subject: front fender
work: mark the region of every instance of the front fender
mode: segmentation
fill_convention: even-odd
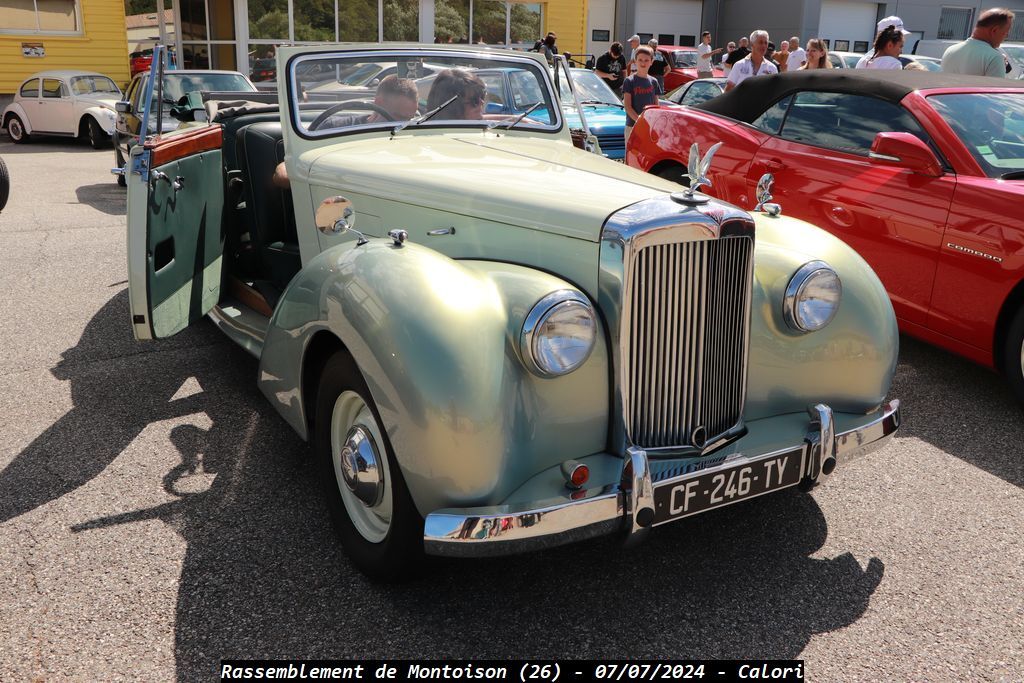
[[[90,116],[95,119],[106,134],[113,135],[115,128],[116,115],[113,115],[110,110],[99,106],[90,106],[82,111],[82,116]]]
[[[896,365],[899,344],[896,318],[884,287],[868,264],[845,243],[826,232],[795,218],[754,213],[757,239],[751,321],[749,380],[745,417],[749,420],[790,412],[803,412],[808,405],[825,400],[836,411],[865,413],[879,406],[887,395]],[[799,267],[812,260],[823,260],[839,274],[843,289],[839,310],[831,323],[819,331],[801,334],[789,328],[783,317],[782,303],[789,280]]]
[[[6,126],[9,114],[16,114],[22,122],[25,132],[29,134],[33,133],[33,129],[30,121],[22,106],[17,102],[13,102],[4,109],[2,121],[5,128]]]
[[[566,377],[543,380],[527,372],[517,353],[519,330],[532,305],[554,289],[576,289],[559,278],[520,266],[495,262],[457,261],[414,243],[398,247],[388,240],[373,240],[361,246],[339,245],[318,255],[293,279],[271,319],[260,363],[259,383],[263,392],[300,434],[306,434],[307,417],[315,406],[304,404],[306,392],[302,385],[304,353],[315,335],[329,333],[337,337],[354,358],[376,404],[415,503],[423,515],[442,507],[496,504],[532,476],[568,458],[578,458],[603,450],[607,438],[609,360],[603,334],[587,363]]]

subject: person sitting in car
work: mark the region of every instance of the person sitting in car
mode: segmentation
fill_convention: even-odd
[[[484,118],[486,87],[483,81],[474,74],[462,69],[445,69],[437,75],[431,88],[426,107],[427,111],[433,111],[453,97],[457,98],[444,107],[443,111],[439,112],[436,118],[454,120],[462,119],[469,120],[479,120]]]
[[[408,121],[417,114],[418,94],[416,82],[393,74],[383,78],[377,88],[373,103],[380,111],[373,111],[366,115],[342,115],[329,117],[320,128],[341,128],[353,125],[391,121]],[[272,177],[273,185],[286,190],[290,185],[285,165],[282,161],[276,167]]]

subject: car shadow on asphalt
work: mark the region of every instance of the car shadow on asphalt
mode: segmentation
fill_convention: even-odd
[[[81,339],[53,372],[70,383],[74,409],[23,450],[0,475],[0,520],[19,515],[90,483],[152,423],[205,413],[204,427],[182,422],[172,427],[168,439],[181,460],[167,471],[137,470],[154,481],[115,477],[106,486],[161,487],[171,500],[136,510],[114,491],[103,491],[109,512],[68,525],[78,534],[118,533],[118,542],[133,543],[132,524],[160,519],[186,542],[177,596],[174,639],[177,679],[209,679],[222,658],[305,658],[710,657],[797,658],[813,635],[850,625],[863,615],[885,571],[879,558],[813,557],[827,539],[826,519],[812,496],[790,489],[656,529],[646,543],[630,551],[609,538],[499,560],[429,560],[413,582],[389,586],[370,583],[348,561],[333,534],[306,447],[256,389],[256,360],[229,344],[211,341],[219,334],[208,324],[152,346],[132,341],[123,290],[92,319]],[[178,398],[183,382],[194,380],[199,390]],[[131,576],[133,566],[103,568]]]
[[[1024,408],[1019,404],[1003,378],[991,371],[968,360],[902,334],[900,340],[900,361],[890,394],[901,400],[903,418],[899,438],[915,437],[933,445],[941,450],[1018,487],[1024,487],[1024,460],[1021,456],[1024,435]]]
[[[108,182],[76,187],[76,196],[79,203],[84,204],[109,215],[124,216],[126,212],[126,193],[124,189],[117,185],[116,181],[112,180]]]
[[[13,142],[8,135],[2,135],[0,139],[0,153],[4,156],[19,154],[26,154],[57,151],[71,153],[85,153],[100,152],[104,150],[95,150],[88,144],[80,140],[61,136],[41,136],[33,137],[30,142],[19,144]],[[112,150],[111,146],[111,160],[113,162]]]

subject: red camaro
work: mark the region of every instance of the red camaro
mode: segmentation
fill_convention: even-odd
[[[659,45],[658,50],[666,58],[669,68],[664,74],[665,92],[667,93],[683,84],[698,78],[697,63],[697,49],[693,47],[680,47]],[[713,76],[718,77],[724,76],[722,70],[718,68],[713,68]]]
[[[785,213],[825,228],[855,248],[875,270],[887,288],[903,331],[1003,372],[1021,401],[1024,391],[1024,82],[938,73],[868,70],[797,71],[748,79],[734,90],[694,107],[647,108],[628,142],[627,164],[682,182],[691,142],[703,149],[723,141],[708,174],[713,185],[708,192],[749,210],[754,207],[756,182],[766,173],[774,174],[774,196]]]

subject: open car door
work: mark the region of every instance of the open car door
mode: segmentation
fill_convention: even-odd
[[[159,133],[133,148],[126,170],[128,194],[127,204],[129,296],[134,335],[137,340],[169,337],[204,317],[220,299],[224,239],[222,225],[224,191],[221,156],[222,130],[218,124],[164,134]],[[152,70],[157,70],[162,50],[155,50]],[[145,111],[142,130],[147,130],[148,117],[159,113]],[[152,94],[147,92],[143,102],[153,102]],[[150,77],[148,88],[158,79]]]

